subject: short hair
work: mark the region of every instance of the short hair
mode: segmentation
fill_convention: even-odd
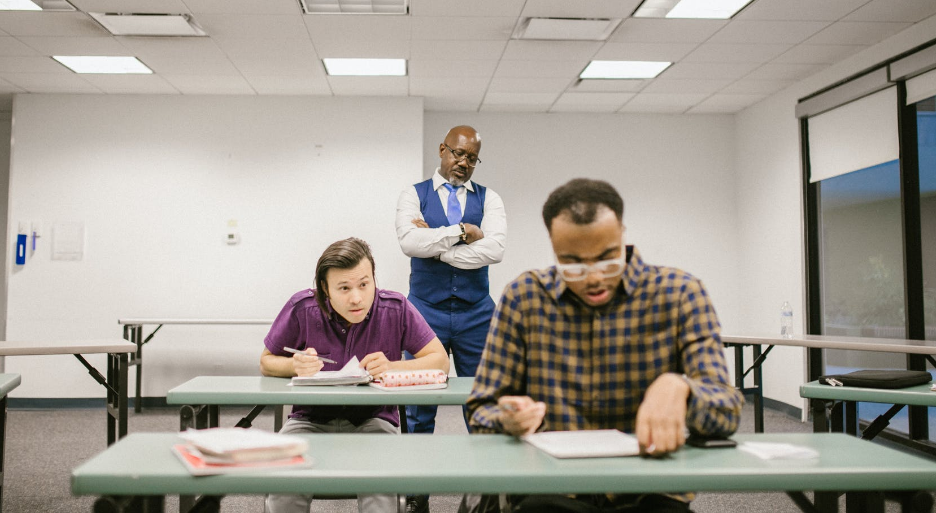
[[[327,297],[327,274],[330,269],[351,269],[357,266],[365,257],[371,262],[372,273],[375,273],[375,263],[369,245],[363,240],[353,237],[335,242],[328,246],[317,261],[315,276],[316,291],[315,296],[320,307],[323,311],[327,311],[326,303]]]
[[[562,213],[567,211],[575,224],[582,225],[592,223],[595,219],[598,207],[604,205],[613,211],[619,221],[623,221],[624,201],[612,185],[605,181],[582,178],[576,178],[554,190],[547,199],[543,207],[542,214],[547,230],[551,232],[551,222]]]

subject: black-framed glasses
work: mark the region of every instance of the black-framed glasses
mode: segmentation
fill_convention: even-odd
[[[456,162],[460,161],[464,159],[469,166],[473,167],[481,163],[481,159],[474,155],[468,153],[461,150],[456,150],[443,143],[444,146],[450,151]]]

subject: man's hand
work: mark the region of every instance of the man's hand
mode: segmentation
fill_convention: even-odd
[[[654,456],[662,455],[676,450],[685,444],[685,435],[687,404],[690,388],[680,375],[673,373],[665,373],[656,378],[648,388],[641,404],[638,409],[636,423],[636,433],[640,446],[646,454]]]
[[[413,224],[418,228],[429,228],[428,224],[422,219],[418,218],[416,218],[411,220],[412,224]]]
[[[542,423],[545,416],[546,406],[544,402],[535,402],[529,396],[502,396],[498,401],[501,411],[499,420],[504,432],[516,436],[520,436],[534,433]]]
[[[366,355],[360,362],[360,367],[366,369],[371,376],[378,377],[390,369],[390,362],[384,354],[383,352],[377,352]]]
[[[463,223],[465,228],[466,236],[465,243],[470,244],[485,237],[481,229],[477,226],[469,223]]]
[[[314,375],[324,367],[324,362],[317,357],[317,354],[313,348],[307,348],[305,353],[297,353],[292,355],[293,367],[297,376],[304,377],[309,377]]]

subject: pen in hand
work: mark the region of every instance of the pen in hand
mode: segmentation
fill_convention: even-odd
[[[284,347],[283,349],[288,352],[296,354],[308,354],[304,351],[303,351],[288,347]],[[313,355],[318,357],[318,359],[328,363],[337,364],[337,362],[331,359],[316,355]]]

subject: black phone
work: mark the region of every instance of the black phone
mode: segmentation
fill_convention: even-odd
[[[716,438],[694,437],[689,437],[687,440],[687,444],[695,447],[706,448],[721,448],[736,447],[737,442],[728,438]]]

